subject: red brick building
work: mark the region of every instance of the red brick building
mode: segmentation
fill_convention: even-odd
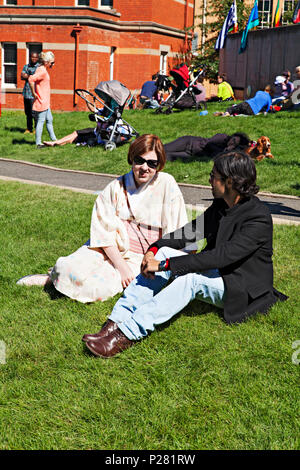
[[[68,110],[83,109],[83,103],[74,94],[74,88],[83,88],[91,90],[102,80],[116,79],[124,83],[130,90],[139,89],[144,81],[150,79],[152,74],[160,70],[166,72],[180,59],[180,55],[188,45],[188,36],[184,28],[194,25],[194,0],[14,0],[0,0],[0,23],[2,108],[23,109],[22,91],[24,83],[20,78],[22,68],[28,61],[30,50],[52,50],[55,55],[55,66],[51,72],[51,107],[55,110]]]

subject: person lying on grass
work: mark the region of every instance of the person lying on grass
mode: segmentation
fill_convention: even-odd
[[[250,116],[256,115],[262,111],[266,113],[270,111],[272,104],[272,98],[274,91],[272,85],[267,85],[263,91],[257,91],[256,95],[252,98],[241,103],[232,106],[226,109],[225,113],[219,112],[215,112],[214,115],[219,116],[227,117],[228,116],[245,115]]]
[[[168,161],[174,161],[180,159],[186,162],[195,159],[200,159],[203,157],[209,157],[211,158],[222,152],[237,150],[245,150],[251,146],[252,142],[246,134],[242,133],[235,133],[230,135],[219,133],[209,138],[198,136],[190,136],[190,135],[179,137],[179,138],[164,145],[164,148],[166,155]]]
[[[131,166],[131,171],[123,176],[116,178],[100,193],[95,202],[92,214],[90,232],[90,240],[76,251],[68,256],[59,257],[49,275],[32,275],[26,276],[18,281],[18,285],[44,285],[52,281],[55,288],[61,293],[75,300],[85,303],[97,301],[103,301],[123,291],[139,272],[142,259],[149,246],[161,236],[180,227],[187,222],[187,216],[183,196],[174,178],[169,174],[162,172],[166,159],[162,143],[156,135],[147,134],[139,137],[130,144],[128,156],[128,162]]]
[[[288,298],[273,287],[272,243],[272,218],[266,205],[255,196],[259,189],[256,183],[256,171],[255,164],[247,154],[235,151],[218,155],[214,160],[213,168],[209,178],[214,198],[212,205],[200,216],[180,229],[166,235],[151,245],[144,256],[141,266],[141,273],[128,286],[116,304],[108,320],[99,332],[93,335],[84,335],[82,339],[90,351],[96,356],[110,358],[133,345],[154,330],[156,326],[168,321],[196,297],[221,309],[225,322],[229,324],[241,322],[258,312],[266,313],[276,301]],[[187,254],[181,251],[185,246],[205,238],[207,242],[205,249],[197,254]]]

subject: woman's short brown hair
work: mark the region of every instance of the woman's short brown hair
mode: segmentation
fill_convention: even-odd
[[[133,161],[136,156],[141,156],[150,151],[155,151],[158,159],[159,165],[158,163],[157,171],[161,171],[164,167],[166,162],[166,156],[165,152],[164,147],[160,139],[156,135],[150,134],[144,134],[135,139],[131,144],[129,149],[128,156],[128,162],[131,166],[133,163]]]

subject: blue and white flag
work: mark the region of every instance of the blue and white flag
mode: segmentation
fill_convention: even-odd
[[[243,53],[247,47],[247,43],[248,31],[258,26],[259,24],[258,4],[258,0],[255,0],[255,2],[250,14],[245,30],[243,32],[239,53]]]
[[[226,38],[230,29],[233,29],[234,32],[238,31],[237,30],[237,15],[236,0],[234,0],[234,1],[231,6],[228,14],[222,28],[221,32],[220,32],[215,45],[215,49],[217,50],[223,48],[224,48]]]

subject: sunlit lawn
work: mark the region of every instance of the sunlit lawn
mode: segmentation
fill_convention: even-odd
[[[262,115],[250,117],[233,117],[225,118],[213,116],[213,111],[223,109],[227,105],[211,104],[207,107],[210,113],[206,116],[200,116],[198,111],[175,112],[170,115],[156,115],[153,110],[132,110],[123,112],[125,119],[137,129],[139,133],[153,133],[159,135],[164,144],[184,135],[192,135],[210,137],[216,133],[223,133],[246,132],[253,140],[262,135],[270,136],[274,160],[267,159],[257,164],[258,182],[262,190],[285,194],[300,195],[300,155],[299,151],[300,131],[300,112],[283,112],[266,116]],[[0,120],[0,133],[1,145],[0,156],[10,158],[24,160],[65,168],[77,169],[114,174],[120,174],[126,171],[128,167],[126,157],[128,149],[128,144],[111,152],[105,152],[102,147],[89,148],[85,147],[77,147],[71,144],[57,148],[36,149],[33,135],[23,135],[25,123],[24,113],[20,111],[3,111]],[[195,161],[188,163],[178,161],[166,164],[166,171],[174,175],[178,182],[201,184],[208,184],[208,176],[211,169],[211,163],[210,159],[205,158],[201,161]],[[54,128],[58,138],[68,134],[79,128],[93,127],[93,123],[88,120],[88,113],[82,112],[72,112],[70,113],[54,113]],[[44,139],[48,139],[48,134],[44,129]]]
[[[83,333],[96,331],[114,306],[116,298],[100,303],[84,305],[63,297],[58,297],[38,287],[27,288],[15,285],[18,278],[28,273],[44,272],[55,263],[58,256],[69,254],[88,238],[90,215],[95,196],[75,193],[54,188],[0,182],[1,253],[0,258],[0,338],[6,348],[6,364],[0,364],[0,449],[9,449],[299,449],[298,421],[299,417],[299,368],[292,360],[294,342],[299,339],[299,245],[300,227],[275,226],[274,247],[275,286],[290,296],[288,302],[275,305],[267,316],[260,315],[239,326],[228,326],[223,322],[218,310],[195,301],[172,321],[132,348],[112,360],[96,359],[89,354],[81,341]],[[81,156],[93,153],[95,161],[91,165],[96,165],[96,150],[77,149]],[[58,151],[35,154],[49,160],[52,154],[58,160]],[[70,147],[70,159],[77,150]]]

